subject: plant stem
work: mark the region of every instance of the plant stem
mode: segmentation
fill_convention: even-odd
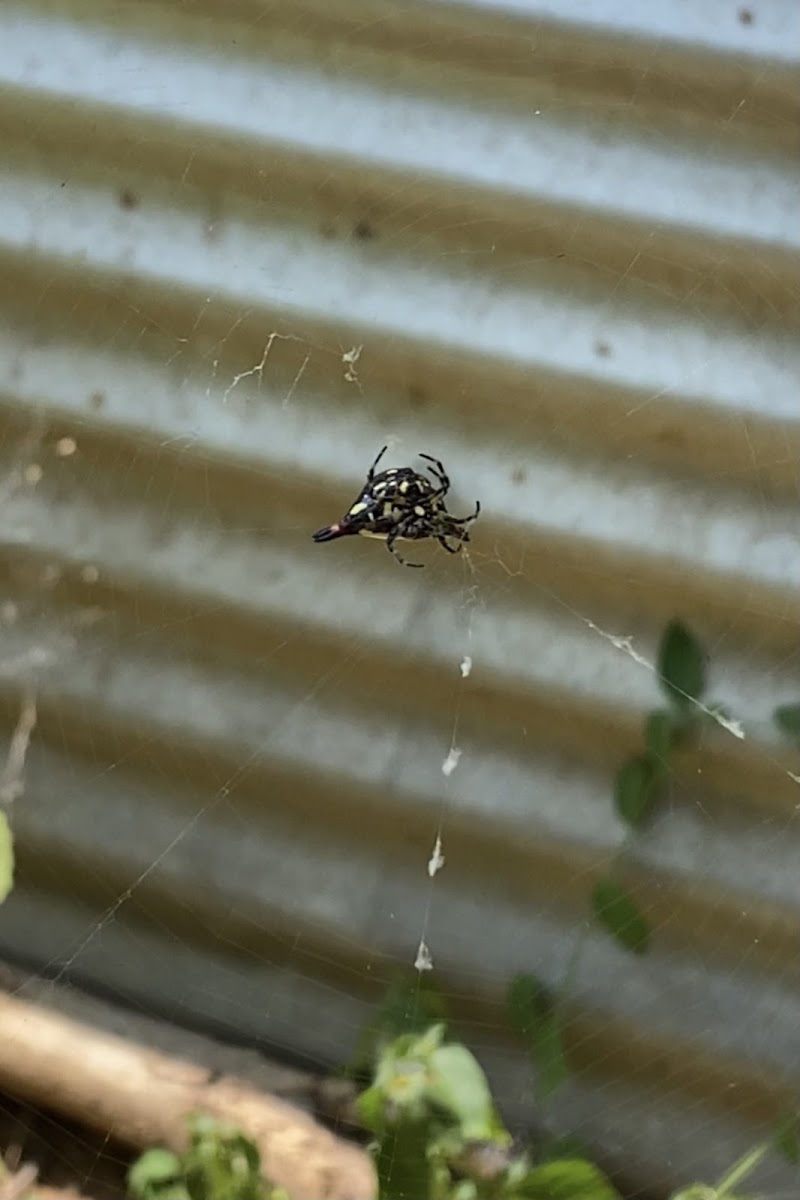
[[[770,1150],[772,1146],[772,1140],[768,1140],[753,1147],[723,1176],[717,1184],[715,1189],[718,1197],[722,1198],[731,1194],[732,1190],[750,1174]]]

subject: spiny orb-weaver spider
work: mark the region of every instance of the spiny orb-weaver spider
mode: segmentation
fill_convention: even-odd
[[[403,565],[420,569],[424,564],[411,563],[401,557],[394,548],[397,540],[420,540],[433,537],[450,553],[457,553],[470,536],[466,526],[477,518],[480,512],[480,502],[476,501],[475,511],[467,517],[457,519],[446,510],[445,499],[450,487],[450,481],[441,461],[427,454],[419,455],[433,465],[426,468],[436,484],[410,467],[392,467],[376,474],[376,468],[388,447],[384,446],[370,468],[364,487],[345,515],[336,523],[318,530],[312,537],[315,543],[330,541],[343,536],[356,534],[385,540],[388,550]],[[457,542],[455,547],[448,544],[448,538]]]

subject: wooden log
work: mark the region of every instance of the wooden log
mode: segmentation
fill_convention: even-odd
[[[48,1009],[0,992],[0,1089],[36,1106],[53,1110],[139,1149],[161,1144],[179,1152],[187,1142],[186,1116],[194,1112],[204,1112],[241,1130],[258,1145],[265,1175],[297,1200],[374,1200],[377,1188],[372,1162],[360,1148],[335,1137],[310,1116],[282,1100],[260,1092],[232,1076],[213,1078],[206,1069],[72,1021]]]

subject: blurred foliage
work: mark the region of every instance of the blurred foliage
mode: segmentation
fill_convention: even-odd
[[[782,731],[800,745],[800,702],[777,707],[774,711],[774,719]]]
[[[358,1099],[362,1120],[374,1136],[373,1151],[378,1172],[380,1200],[619,1200],[619,1193],[593,1164],[581,1158],[566,1158],[535,1163],[522,1153],[512,1153],[512,1140],[497,1111],[484,1072],[471,1052],[459,1043],[445,1041],[444,1027],[437,1023],[421,1034],[403,1034],[384,1048],[377,1063],[373,1083]]]
[[[209,1116],[195,1115],[189,1121],[189,1145],[181,1155],[165,1149],[155,1148],[145,1151],[131,1167],[128,1177],[129,1192],[137,1200],[290,1200],[285,1190],[272,1187],[262,1176],[259,1151],[253,1142],[238,1130],[221,1124]]]
[[[417,972],[399,972],[389,984],[373,1018],[367,1023],[361,1032],[353,1059],[344,1070],[349,1078],[364,1082],[371,1081],[375,1064],[383,1049],[400,1034],[421,1032],[436,1022],[446,1025],[447,1011],[443,998],[436,988]]]
[[[512,1026],[526,1043],[536,1068],[538,1098],[542,1103],[559,1090],[569,1077],[569,1068],[563,1047],[561,1025],[552,994],[541,981],[531,974],[521,973],[513,978],[507,992],[506,1001]]]
[[[14,860],[12,835],[6,814],[0,809],[0,903],[7,898],[13,884]]]

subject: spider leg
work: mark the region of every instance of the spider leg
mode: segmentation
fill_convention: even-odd
[[[446,478],[446,472],[442,462],[434,457],[421,451],[418,456],[434,464],[439,474],[444,478]]]
[[[375,469],[388,448],[388,444],[381,449],[369,470],[367,477],[367,482],[370,483],[373,481],[375,474]]]
[[[453,553],[460,552],[463,543],[470,542],[470,534],[466,527],[470,522],[475,520],[480,512],[480,502],[477,500],[475,511],[471,514],[463,518],[457,518],[448,513],[444,514],[437,535],[437,540],[448,550]],[[445,543],[446,537],[457,541],[458,545],[454,549]]]
[[[481,509],[480,501],[476,501],[475,509],[473,513],[463,518],[452,518],[456,524],[466,524],[475,520],[479,516]]]
[[[386,541],[387,549],[400,564],[413,568],[423,569],[425,564],[416,564],[404,559],[394,548],[394,544],[398,537],[402,536],[403,530],[403,525],[400,525],[390,534]]]
[[[427,468],[432,476],[436,479],[440,486],[437,492],[440,495],[445,495],[449,489],[450,485],[450,480],[441,461],[427,454],[420,452],[419,456],[433,464],[433,468]]]

